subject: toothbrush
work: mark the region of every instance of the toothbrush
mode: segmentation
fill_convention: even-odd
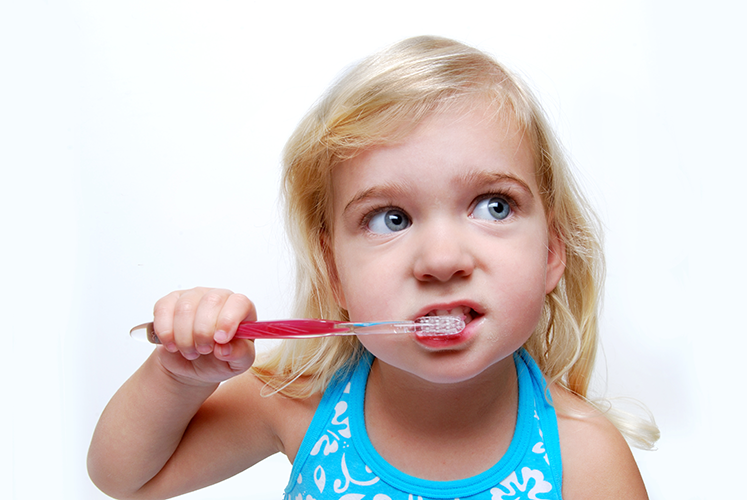
[[[234,338],[265,339],[301,339],[345,335],[372,334],[414,334],[418,336],[437,337],[446,337],[458,335],[465,327],[464,317],[452,316],[424,316],[412,321],[350,322],[316,319],[295,319],[271,321],[256,321],[240,323]],[[160,341],[154,331],[153,322],[133,327],[129,334],[134,338],[144,340],[159,345]]]

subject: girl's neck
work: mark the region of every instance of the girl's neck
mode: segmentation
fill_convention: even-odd
[[[460,479],[480,473],[497,463],[509,447],[515,427],[518,404],[518,386],[513,358],[509,357],[493,366],[478,378],[457,384],[439,384],[429,382],[385,364],[379,360],[374,360],[367,385],[365,405],[366,424],[371,442],[380,454],[394,466],[406,473],[427,479]]]

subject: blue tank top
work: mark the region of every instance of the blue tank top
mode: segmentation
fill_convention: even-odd
[[[450,481],[430,481],[404,474],[385,461],[372,446],[365,427],[364,412],[365,389],[373,357],[368,353],[353,370],[344,375],[336,377],[325,392],[296,457],[285,493],[285,500],[414,500],[445,499],[478,500],[561,499],[562,469],[556,417],[542,372],[525,350],[521,349],[513,355],[517,373],[519,391],[517,420],[513,438],[508,450],[499,462],[486,471],[470,478]]]

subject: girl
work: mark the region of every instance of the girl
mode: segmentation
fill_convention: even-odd
[[[413,318],[444,314],[464,316],[468,326],[457,336],[444,339],[403,335],[362,336],[287,341],[254,366],[253,342],[232,338],[240,321],[257,320],[252,302],[241,294],[205,288],[173,292],[156,303],[154,329],[163,343],[112,399],[99,421],[89,452],[90,476],[104,492],[118,498],[165,498],[200,488],[234,475],[279,450],[295,465],[285,492],[286,499],[439,498],[646,498],[645,488],[628,447],[617,428],[585,399],[595,355],[602,258],[595,224],[570,178],[561,152],[540,109],[524,84],[483,53],[448,39],[422,37],[405,41],[363,62],[343,77],[301,123],[284,152],[284,190],[290,233],[298,254],[297,316],[358,321]],[[656,427],[619,422],[630,438],[650,446],[657,437]]]

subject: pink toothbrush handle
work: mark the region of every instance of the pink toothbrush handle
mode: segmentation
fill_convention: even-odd
[[[262,339],[279,339],[313,337],[328,334],[352,333],[352,330],[343,326],[338,326],[343,322],[328,320],[300,319],[289,319],[291,320],[241,322],[234,337],[239,338]]]
[[[295,339],[321,337],[335,335],[354,335],[354,328],[358,326],[366,326],[366,324],[347,323],[339,321],[307,319],[291,319],[289,320],[265,321],[253,321],[240,323],[234,338],[261,339]],[[161,343],[154,330],[153,323],[149,322],[137,326],[130,330],[130,335],[134,338],[157,344]]]

